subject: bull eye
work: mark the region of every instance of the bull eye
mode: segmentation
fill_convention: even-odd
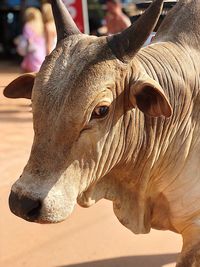
[[[109,110],[109,106],[108,106],[102,105],[104,106],[98,106],[93,110],[92,114],[91,119],[98,119],[106,117],[107,113],[108,115]]]

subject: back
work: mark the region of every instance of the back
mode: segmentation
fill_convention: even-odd
[[[199,48],[200,34],[200,29],[199,25],[200,19],[200,4],[199,0],[180,0],[176,5],[169,13],[168,15],[161,25],[158,31],[156,36],[153,41],[153,43],[164,41],[170,41],[175,43],[177,42],[182,44],[186,44],[194,48]]]

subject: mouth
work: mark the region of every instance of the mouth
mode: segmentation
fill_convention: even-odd
[[[17,216],[29,222],[32,222],[42,224],[56,224],[62,222],[71,214],[76,203],[67,202],[59,201],[59,199],[55,198],[55,197],[48,201],[44,199],[45,200],[42,200],[38,198],[31,198],[24,195],[20,195],[16,193],[12,190],[9,197],[9,206],[12,213]],[[56,204],[55,200],[57,200]]]

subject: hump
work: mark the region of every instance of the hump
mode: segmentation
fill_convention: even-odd
[[[195,48],[199,48],[200,38],[200,29],[199,25],[200,21],[200,0],[180,0],[175,6],[168,14],[161,25],[159,29],[153,42],[155,43],[159,42],[168,41],[176,43],[177,42],[191,46]]]

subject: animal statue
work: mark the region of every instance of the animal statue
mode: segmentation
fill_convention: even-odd
[[[38,74],[24,74],[13,81],[5,88],[4,95],[13,98],[23,97],[32,99],[34,138],[30,157],[20,178],[13,184],[9,199],[10,208],[13,213],[28,221],[40,223],[58,223],[70,215],[76,203],[87,208],[104,197],[113,202],[114,213],[122,224],[136,234],[149,232],[151,228],[175,231],[183,236],[183,247],[176,267],[200,267],[200,25],[200,0],[180,0],[169,13],[159,29],[153,43],[146,47],[142,47],[157,22],[163,6],[163,0],[155,0],[137,22],[122,32],[108,37],[100,37],[90,36],[80,33],[61,0],[51,0],[56,24],[58,40],[56,48],[45,60]]]

